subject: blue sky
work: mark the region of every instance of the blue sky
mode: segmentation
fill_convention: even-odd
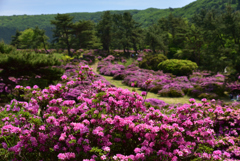
[[[49,14],[63,13],[82,12],[93,12],[111,10],[120,10],[137,9],[141,9],[139,10],[150,8],[150,7],[163,9],[171,7],[176,8],[182,7],[196,0],[0,0],[0,16],[5,15],[21,15],[26,14],[30,15]]]

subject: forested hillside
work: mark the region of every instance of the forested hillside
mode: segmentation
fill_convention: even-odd
[[[238,7],[238,0],[197,0],[181,8],[158,9],[154,8],[149,8],[145,10],[129,10],[115,11],[111,11],[111,13],[123,13],[127,11],[133,15],[133,19],[137,22],[141,24],[143,28],[145,28],[151,25],[161,18],[163,17],[167,17],[171,11],[175,16],[182,16],[187,18],[191,18],[195,13],[199,13],[201,9],[205,9],[209,10],[211,9],[215,9],[219,11],[224,10],[225,6],[229,3],[231,4],[232,8],[236,9],[240,7]],[[28,28],[32,28],[36,26],[46,31],[46,34],[51,40],[52,36],[52,25],[50,24],[50,20],[53,20],[56,14],[49,14],[47,15],[43,14],[41,15],[24,15],[4,16],[0,16],[0,40],[4,39],[5,43],[10,43],[11,39],[11,36],[15,34],[16,30],[22,31]],[[93,13],[71,13],[70,15],[75,17],[74,21],[83,20],[91,20],[97,23],[101,18],[102,12],[97,12]]]

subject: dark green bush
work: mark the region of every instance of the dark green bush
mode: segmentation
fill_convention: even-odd
[[[213,99],[217,99],[218,97],[218,95],[214,93],[203,93],[201,94],[197,97],[201,99],[204,98],[205,98],[209,100]]]
[[[187,95],[194,98],[198,98],[198,96],[203,92],[198,88],[190,88],[192,89],[188,89],[188,91]]]
[[[164,61],[160,63],[159,62],[158,68],[159,70],[163,70],[163,72],[167,73],[171,73],[177,76],[188,76],[193,73],[192,72],[192,71],[197,69],[198,67],[196,63],[189,60],[172,59],[169,59]]]
[[[163,89],[158,92],[158,94],[162,97],[183,97],[184,96],[184,92],[182,90],[174,88],[169,88],[171,89]]]
[[[167,58],[165,55],[161,54],[151,55],[153,54],[149,54],[145,56],[141,62],[139,62],[139,67],[142,68],[146,69],[153,70],[157,71],[158,69],[158,64],[168,59]]]
[[[154,86],[154,87],[150,89],[150,92],[157,93],[161,90],[162,90],[162,85],[158,85]]]
[[[16,48],[10,45],[5,44],[2,40],[0,43],[0,54],[3,53],[1,54],[5,53],[3,54],[8,54],[16,50]]]
[[[116,80],[123,80],[126,76],[126,74],[122,73],[123,74],[118,74],[113,76],[113,79]]]
[[[9,77],[18,78],[24,78],[21,82],[17,82],[20,84],[27,85],[32,85],[35,83],[40,86],[43,87],[50,85],[48,84],[53,84],[56,80],[60,80],[60,78],[62,75],[64,71],[60,68],[54,67],[55,66],[60,66],[61,62],[56,58],[51,55],[42,55],[31,53],[20,53],[16,51],[9,54],[0,54],[0,68],[2,69],[0,72],[0,83],[5,83],[3,84],[13,87],[17,84],[15,82],[9,79]],[[37,77],[40,79],[35,79]],[[27,79],[27,81],[24,80]]]

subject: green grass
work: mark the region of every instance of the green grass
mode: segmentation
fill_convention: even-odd
[[[184,104],[185,103],[189,103],[189,99],[192,98],[188,96],[180,97],[172,97],[174,98],[168,97],[161,97],[158,95],[154,93],[150,92],[148,92],[147,98],[154,98],[159,99],[169,104],[173,104],[180,103]],[[112,84],[119,88],[131,90],[129,91],[133,91],[134,88],[136,92],[141,95],[142,90],[140,88],[136,88],[128,86],[122,83],[122,80],[115,80],[111,77],[113,76],[106,76],[102,75],[104,78]],[[196,102],[200,103],[201,101],[198,99],[196,99]]]

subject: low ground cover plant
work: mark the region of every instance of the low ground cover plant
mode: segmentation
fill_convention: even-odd
[[[95,81],[96,79],[95,75],[88,66],[82,66],[76,69],[69,66],[67,74],[62,76],[63,82],[56,85],[52,85],[42,90],[36,86],[32,87],[27,87],[17,86],[15,90],[16,94],[20,94],[26,101],[22,101],[12,100],[11,103],[1,109],[1,133],[0,137],[1,147],[1,157],[5,159],[24,160],[82,160],[86,161],[103,160],[170,160],[230,160],[239,159],[239,143],[238,139],[240,122],[239,117],[239,104],[219,105],[215,100],[209,101],[202,99],[202,103],[195,103],[195,99],[190,99],[189,104],[170,106],[169,105],[164,114],[160,109],[165,107],[164,102],[153,100],[146,100],[142,97],[148,93],[143,91],[142,96],[130,91],[109,86],[100,80]],[[80,90],[76,97],[68,98],[67,96],[70,90],[84,85],[84,89]],[[149,80],[145,82],[147,88],[151,82]]]

